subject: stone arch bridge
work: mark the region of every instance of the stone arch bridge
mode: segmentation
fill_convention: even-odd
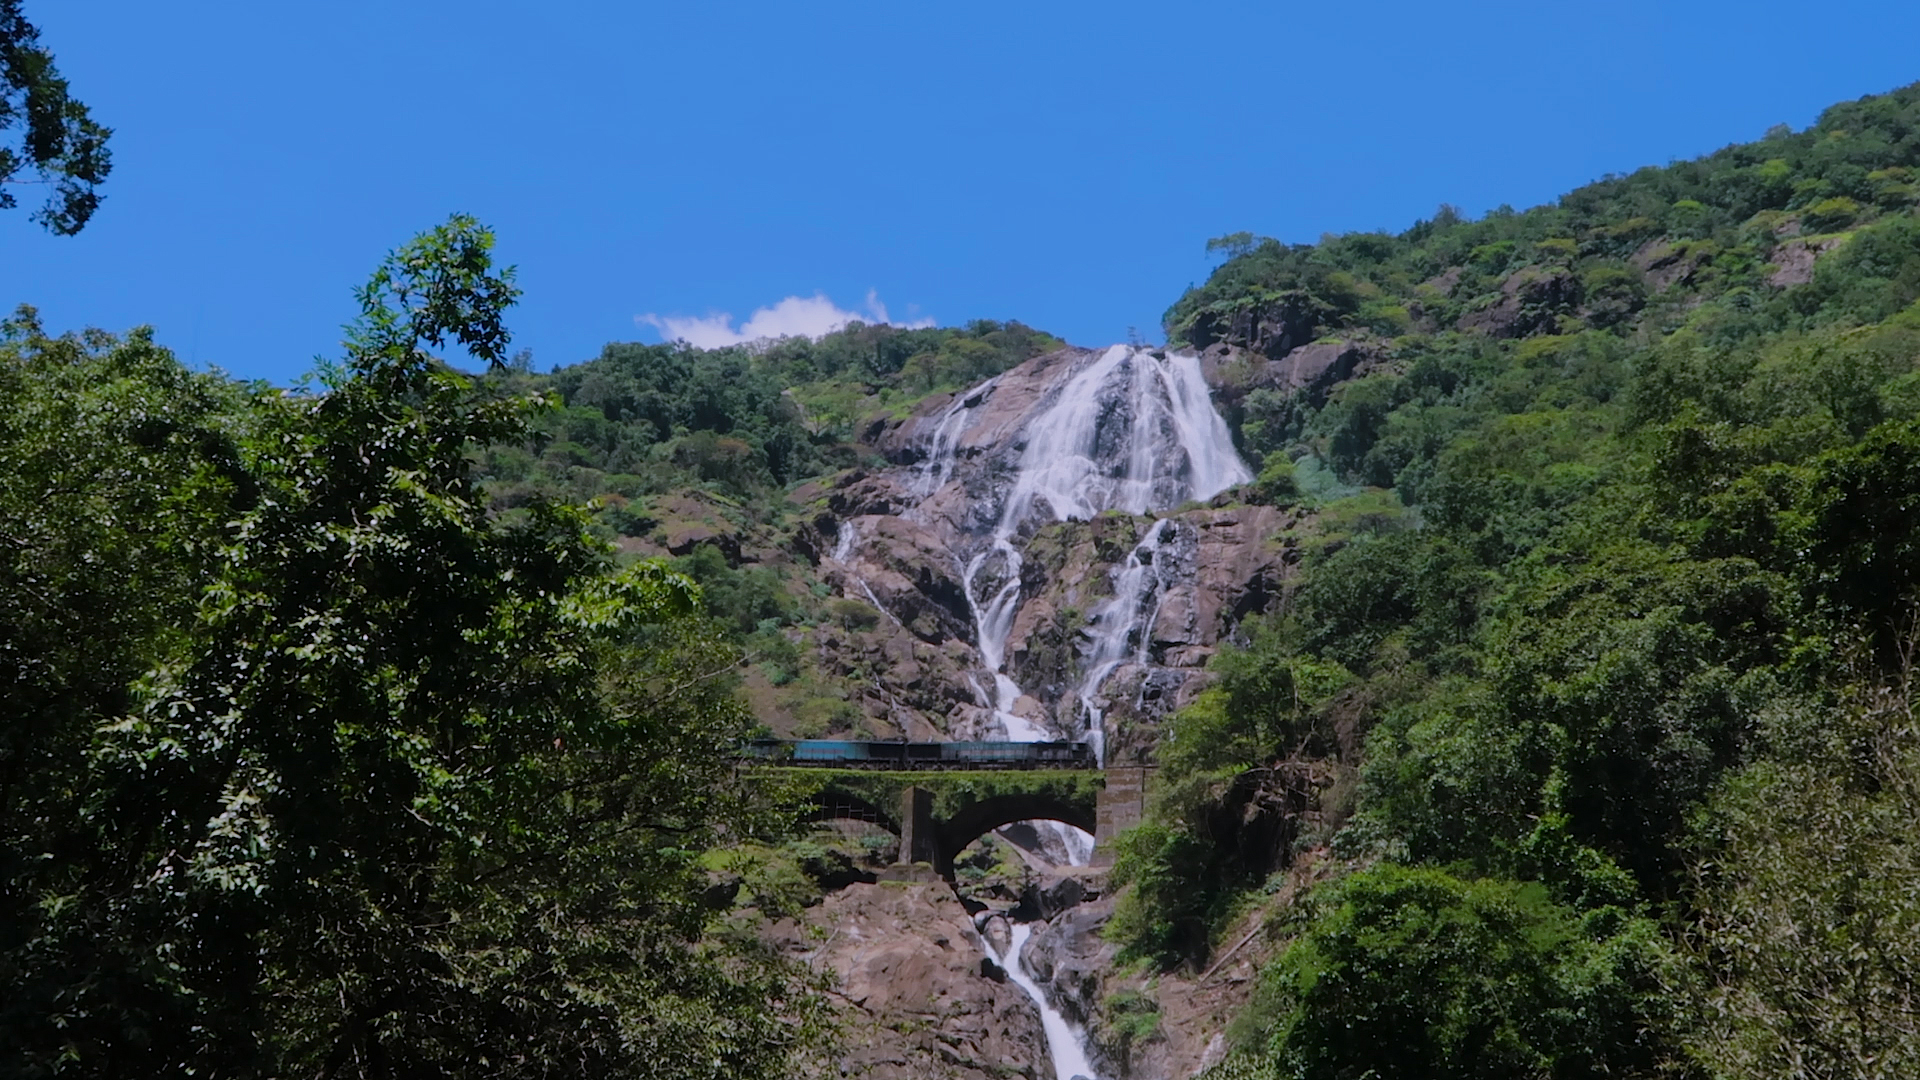
[[[900,836],[899,865],[923,864],[943,878],[951,878],[954,859],[978,838],[1007,824],[1035,820],[1060,821],[1106,841],[1142,818],[1145,770],[1134,765],[1104,769],[1054,769],[926,772],[769,767],[815,785],[811,820],[859,819],[884,827]],[[1097,845],[1093,862],[1101,866],[1111,861],[1112,844]]]

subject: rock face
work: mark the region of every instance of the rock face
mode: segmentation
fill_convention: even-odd
[[[800,919],[776,923],[770,934],[777,947],[830,975],[847,1048],[842,1075],[877,1080],[1000,1080],[1011,1075],[1036,1080],[1052,1077],[1044,1033],[1032,1002],[990,959],[969,915],[946,883],[884,882],[852,885],[830,895]]]
[[[1787,288],[1811,282],[1815,265],[1821,256],[1841,245],[1843,238],[1830,237],[1816,240],[1789,240],[1776,248],[1773,256],[1775,269],[1768,277],[1769,284],[1777,288]]]
[[[1320,318],[1314,300],[1304,291],[1290,290],[1271,300],[1226,311],[1202,311],[1196,314],[1188,330],[1188,338],[1196,348],[1206,350],[1216,345],[1224,345],[1246,350],[1277,360],[1312,340]]]
[[[1633,267],[1641,271],[1650,292],[1659,293],[1677,285],[1684,286],[1691,284],[1700,264],[1698,258],[1689,253],[1686,247],[1664,239],[1656,239],[1643,244],[1628,260]]]
[[[1249,395],[1259,391],[1279,396],[1300,420],[1310,411],[1325,406],[1337,385],[1387,368],[1391,362],[1386,344],[1362,332],[1344,339],[1313,342],[1297,347],[1277,359],[1230,342],[1217,342],[1201,354],[1203,370],[1224,415],[1239,416]]]
[[[965,392],[932,398],[905,420],[878,422],[866,433],[892,466],[850,472],[795,494],[818,507],[805,546],[817,554],[822,574],[846,600],[872,605],[878,620],[817,631],[812,643],[831,672],[862,685],[860,707],[874,733],[918,738],[1111,737],[1130,746],[1150,743],[1151,721],[1191,697],[1190,678],[1245,616],[1274,602],[1291,576],[1293,553],[1267,543],[1290,519],[1274,508],[1183,506],[1251,479],[1213,407],[1202,360],[1118,346],[1104,351],[1064,349],[1035,358]],[[1290,331],[1267,328],[1278,357],[1260,359],[1259,380],[1297,388],[1346,378],[1378,350],[1362,343],[1291,346]]]
[[[849,596],[864,596],[921,640],[933,645],[972,638],[971,610],[962,579],[963,570],[946,542],[927,527],[905,517],[865,514],[840,523],[841,546],[838,551],[843,591]]]
[[[1099,935],[1111,915],[1111,902],[1097,902],[1070,908],[1039,925],[1028,942],[1022,958],[1026,968],[1038,983],[1048,987],[1056,1007],[1075,1024],[1085,1029],[1097,1022],[1104,974],[1113,968],[1116,949]]]
[[[1103,897],[1078,906],[1035,928],[1023,956],[1028,972],[1048,991],[1057,1008],[1090,1035],[1087,1051],[1103,1076],[1116,1080],[1183,1080],[1197,1075],[1224,1057],[1224,1032],[1230,1020],[1245,1004],[1268,948],[1245,952],[1198,979],[1194,973],[1170,973],[1156,977],[1122,974],[1116,962],[1117,949],[1100,935],[1112,915],[1113,901]]]
[[[1233,398],[1255,389],[1270,389],[1286,393],[1300,393],[1323,404],[1329,391],[1338,383],[1367,373],[1382,361],[1385,350],[1383,344],[1365,337],[1308,343],[1270,360],[1255,352],[1221,343],[1201,354],[1208,378]]]
[[[1155,720],[1190,701],[1204,682],[1198,677],[1221,642],[1228,639],[1244,618],[1276,603],[1291,582],[1300,554],[1277,540],[1297,519],[1292,512],[1264,506],[1187,509],[1160,518],[1113,516],[1049,526],[1028,544],[1022,578],[1023,605],[1011,627],[1009,661],[1018,684],[1051,705],[1050,720],[1062,726],[1072,721],[1084,690],[1103,712],[1110,761],[1150,748]],[[1089,616],[1114,599],[1113,571],[1159,522],[1165,521],[1150,569],[1157,586],[1136,613],[1138,654],[1124,658],[1093,688],[1084,685]]]
[[[1582,299],[1579,279],[1567,268],[1530,266],[1513,273],[1502,283],[1499,295],[1491,305],[1462,316],[1457,327],[1462,330],[1478,330],[1497,338],[1518,338],[1557,331],[1561,316],[1572,314]]]

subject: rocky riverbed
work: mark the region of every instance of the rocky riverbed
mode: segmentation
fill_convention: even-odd
[[[1115,947],[1101,936],[1114,907],[1103,871],[1081,869],[1031,878],[1013,893],[1000,881],[989,883],[986,903],[939,880],[848,884],[800,914],[768,924],[763,932],[778,948],[828,976],[845,1047],[841,1075],[872,1080],[991,1080],[1010,1076],[1054,1080],[1039,1010],[994,958],[1004,954],[1014,924],[1031,927],[1021,958],[1027,973],[1068,1020],[1088,1036],[1086,1052],[1101,1080],[1166,1080],[1193,1077],[1224,1056],[1226,1024],[1249,998],[1259,966],[1280,944],[1268,931],[1268,915],[1291,897],[1293,878],[1310,879],[1317,865],[1311,859],[1300,866],[1281,892],[1249,913],[1229,932],[1222,956],[1205,972],[1152,973],[1116,964]]]

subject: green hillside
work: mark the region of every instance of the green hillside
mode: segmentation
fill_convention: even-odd
[[[1238,438],[1278,500],[1303,501],[1347,523],[1309,556],[1303,585],[1215,664],[1219,682],[1171,724],[1154,821],[1130,836],[1120,872],[1134,883],[1114,928],[1130,952],[1165,964],[1204,963],[1227,921],[1272,890],[1284,867],[1246,858],[1220,823],[1231,776],[1292,761],[1319,762],[1316,822],[1294,848],[1325,882],[1268,917],[1286,941],[1234,1035],[1243,1058],[1221,1075],[1436,1077],[1654,1075],[1891,1077],[1920,1054],[1913,976],[1920,967],[1920,906],[1911,889],[1920,831],[1920,744],[1911,695],[1920,599],[1920,85],[1831,108],[1814,127],[1589,185],[1548,206],[1467,221],[1448,209],[1400,234],[1349,234],[1298,246],[1242,235],[1213,242],[1227,260],[1167,311],[1168,335],[1247,370],[1315,340],[1364,351],[1364,373],[1325,392],[1228,389]]]

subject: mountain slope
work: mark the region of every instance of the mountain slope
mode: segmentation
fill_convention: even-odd
[[[1913,842],[1920,755],[1908,694],[1919,570],[1914,463],[1920,460],[1920,247],[1913,180],[1920,165],[1920,85],[1830,109],[1815,127],[1590,185],[1550,206],[1467,221],[1448,210],[1400,235],[1356,234],[1296,247],[1240,235],[1216,242],[1231,257],[1168,311],[1169,336],[1204,351],[1240,445],[1271,488],[1356,527],[1306,551],[1299,588],[1244,630],[1245,647],[1215,658],[1215,685],[1171,721],[1154,820],[1128,840],[1115,932],[1131,953],[1171,963],[1208,957],[1224,924],[1301,851],[1339,871],[1299,903],[1272,908],[1274,953],[1236,1038],[1252,1074],[1509,1075],[1899,1075],[1920,1066],[1920,1032],[1906,1012],[1920,909],[1897,887]],[[1249,851],[1229,819],[1252,776],[1279,782],[1315,769],[1310,809],[1280,846]]]

